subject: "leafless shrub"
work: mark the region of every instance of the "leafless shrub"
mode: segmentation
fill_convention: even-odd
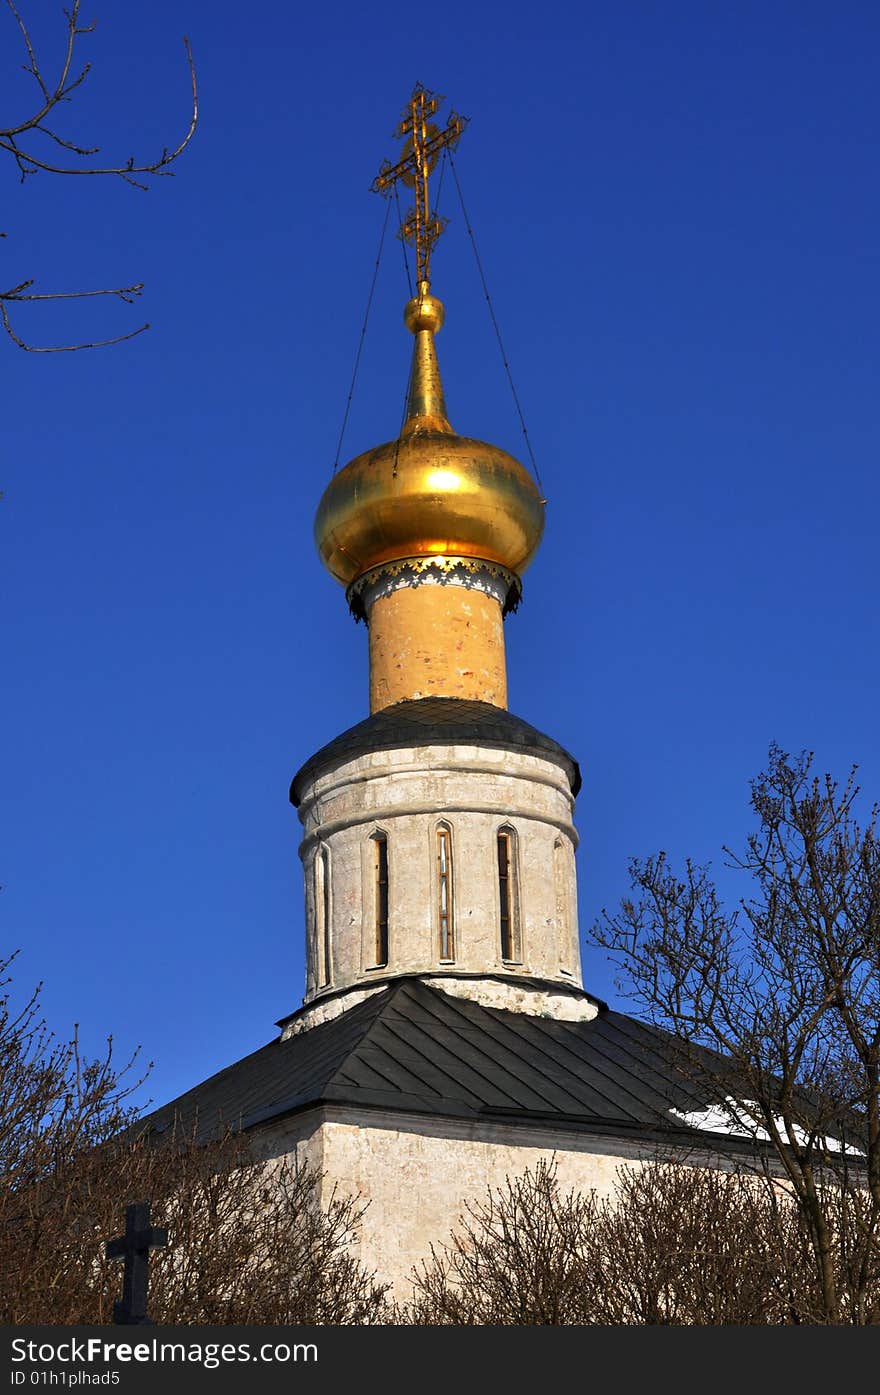
[[[489,1191],[484,1201],[471,1202],[447,1245],[431,1249],[431,1257],[414,1276],[414,1298],[405,1318],[414,1324],[483,1325],[570,1325],[589,1321],[589,1298],[583,1286],[583,1258],[600,1209],[593,1194],[560,1193],[555,1162],[542,1161],[519,1177],[507,1178],[504,1188]]]
[[[150,1315],[163,1323],[344,1324],[380,1321],[385,1313],[384,1290],[352,1254],[362,1208],[350,1198],[335,1195],[323,1209],[318,1203],[318,1174],[288,1158],[269,1165],[253,1162],[246,1137],[227,1129],[205,1144],[174,1128],[158,1137],[137,1119],[129,1098],[139,1082],[130,1062],[117,1072],[110,1043],[101,1061],[83,1061],[77,1041],[56,1042],[39,1017],[36,993],[18,1014],[11,1009],[8,992],[0,998],[0,1323],[102,1323],[110,1321],[122,1279],[119,1263],[105,1259],[105,1242],[123,1229],[126,1204],[150,1198],[155,1222],[169,1227],[169,1246],[151,1257]]]
[[[413,1275],[413,1301],[398,1310],[398,1320],[421,1325],[783,1325],[826,1322],[820,1282],[810,1259],[810,1238],[797,1204],[780,1189],[771,1194],[748,1172],[654,1160],[618,1170],[614,1195],[606,1198],[559,1189],[556,1162],[543,1161],[467,1207],[457,1230]],[[872,1284],[861,1321],[880,1322],[880,1285]]]
[[[616,1325],[744,1325],[787,1324],[811,1320],[812,1309],[802,1235],[798,1229],[796,1209],[782,1196],[772,1197],[749,1175],[717,1167],[697,1168],[681,1163],[649,1162],[640,1167],[620,1169],[614,1197],[601,1205],[585,1266],[595,1322]]]

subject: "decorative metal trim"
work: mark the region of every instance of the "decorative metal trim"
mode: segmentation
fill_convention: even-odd
[[[346,596],[350,611],[356,622],[367,621],[365,593],[383,578],[407,578],[406,584],[417,586],[424,581],[432,584],[469,586],[468,578],[475,578],[481,574],[497,578],[506,589],[501,612],[505,616],[517,610],[522,598],[522,585],[518,576],[500,564],[476,558],[447,555],[426,556],[395,559],[368,570],[349,585]]]

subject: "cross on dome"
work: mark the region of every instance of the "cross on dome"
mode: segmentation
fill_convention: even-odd
[[[469,119],[451,111],[443,131],[431,120],[445,99],[417,83],[395,133],[396,138],[406,138],[402,158],[396,163],[385,160],[370,189],[388,196],[399,181],[414,190],[414,206],[408,211],[400,230],[400,237],[415,247],[419,296],[427,295],[430,285],[430,257],[434,245],[447,225],[430,207],[428,181],[441,153],[455,148]]]

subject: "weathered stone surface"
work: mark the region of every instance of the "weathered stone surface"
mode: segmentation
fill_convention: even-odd
[[[507,704],[506,661],[501,606],[494,596],[460,586],[422,586],[398,589],[374,602],[369,614],[370,706],[373,712],[403,700],[437,696],[481,700],[504,708]]]
[[[300,850],[305,875],[307,943],[307,1002],[321,993],[370,982],[387,973],[425,973],[445,965],[469,974],[485,973],[537,978],[580,986],[573,798],[568,777],[556,762],[529,753],[474,745],[412,747],[368,752],[321,775],[304,789],[298,811],[305,830]],[[497,838],[504,828],[511,833],[512,900],[517,927],[518,950],[507,959],[502,956]],[[447,828],[451,839],[453,936],[453,956],[441,956],[437,837],[439,827]],[[388,961],[380,964],[376,949],[378,905],[375,835],[379,833],[387,839],[388,883]]]
[[[599,1009],[595,1001],[580,994],[557,991],[513,978],[505,981],[487,977],[460,978],[446,970],[440,975],[419,975],[427,983],[434,985],[445,993],[490,1007],[531,1016],[551,1017],[566,1021],[591,1021],[597,1016]],[[388,979],[371,987],[353,988],[328,998],[318,996],[291,1018],[283,1023],[281,1039],[286,1040],[337,1018],[347,1011],[387,987]]]
[[[511,979],[505,982],[486,978],[460,979],[447,975],[435,978],[425,974],[424,981],[435,985],[445,993],[479,1003],[485,1006],[530,1015],[548,1017],[566,1021],[590,1021],[596,1017],[599,1010],[595,1002],[585,998],[534,986]]]
[[[392,1284],[395,1296],[403,1301],[411,1295],[410,1275],[414,1267],[430,1257],[430,1246],[445,1243],[468,1202],[483,1200],[488,1187],[502,1188],[506,1179],[534,1167],[540,1159],[555,1159],[561,1188],[611,1194],[618,1168],[654,1155],[649,1143],[524,1126],[422,1119],[414,1115],[324,1107],[261,1132],[255,1144],[265,1159],[292,1153],[323,1172],[322,1198],[325,1203],[333,1193],[358,1196],[366,1205],[357,1246],[357,1257],[383,1280]]]

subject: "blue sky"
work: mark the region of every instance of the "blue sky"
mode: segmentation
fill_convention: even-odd
[[[842,776],[856,760],[867,797],[880,795],[878,592],[878,49],[880,10],[871,3],[608,3],[579,6],[309,7],[178,0],[124,7],[93,0],[100,29],[82,48],[95,70],[65,114],[63,131],[122,159],[173,144],[186,119],[188,85],[180,34],[190,34],[201,84],[201,128],[171,178],[141,194],[119,182],[36,177],[23,186],[5,165],[3,286],[36,276],[39,291],[146,282],[140,305],[22,306],[15,325],[37,342],[121,332],[149,318],[150,332],[113,350],[34,357],[0,341],[6,407],[2,456],[3,746],[2,943],[20,948],[20,985],[44,978],[46,1015],[62,1033],[75,1021],[93,1051],[107,1032],[156,1061],[150,1093],[162,1101],[263,1043],[302,998],[303,932],[297,819],[286,798],[291,775],[316,748],[367,713],[366,639],[313,550],[311,518],[331,469],[384,208],[369,190],[413,81],[422,80],[471,118],[456,163],[549,502],[544,544],[525,580],[525,605],[507,624],[511,709],[568,745],[581,762],[579,879],[582,926],[627,891],[627,859],[657,850],[713,860],[748,831],[748,786],[774,740]],[[451,224],[434,257],[434,287],[448,310],[438,347],[452,425],[523,455],[522,440],[460,214],[447,183],[441,207]],[[398,244],[387,245],[343,457],[393,436],[399,421],[410,341],[400,321],[406,290]],[[6,108],[24,109],[8,19],[2,52]],[[622,1005],[600,951],[585,953],[586,986]],[[57,55],[56,8],[28,3],[36,34]]]

